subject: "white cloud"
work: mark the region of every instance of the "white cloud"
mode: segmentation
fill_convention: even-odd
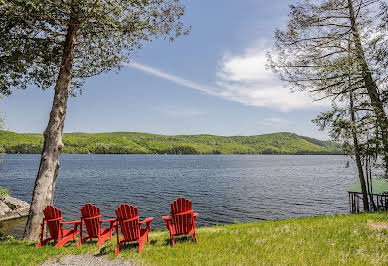
[[[286,112],[286,111],[300,109],[310,109],[320,107],[329,107],[331,102],[327,100],[314,102],[308,94],[299,92],[291,93],[274,75],[271,71],[266,69],[266,64],[267,60],[266,53],[269,46],[267,41],[261,41],[253,48],[246,49],[241,55],[226,54],[219,63],[219,67],[216,71],[216,86],[205,86],[175,75],[169,74],[158,69],[137,63],[131,63],[126,65],[186,87],[198,90],[204,93],[247,105],[269,108]]]
[[[313,100],[308,94],[300,92],[291,93],[275,76],[271,71],[266,69],[266,65],[267,59],[266,55],[269,45],[265,42],[261,42],[256,45],[258,47],[246,49],[241,55],[226,55],[221,62],[217,75],[218,79],[217,84],[222,90],[220,94],[225,98],[248,105],[264,107],[284,111],[299,109],[309,109],[317,107],[330,106],[330,102],[326,101],[313,102]]]

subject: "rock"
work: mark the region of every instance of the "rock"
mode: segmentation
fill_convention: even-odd
[[[23,217],[28,215],[30,206],[27,202],[21,200],[8,195],[0,199],[0,221],[1,221],[18,218]]]

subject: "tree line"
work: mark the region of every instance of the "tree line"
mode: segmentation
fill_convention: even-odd
[[[283,132],[254,136],[234,136],[229,137],[209,135],[185,135],[171,136],[142,133],[119,132],[117,133],[70,133],[64,134],[63,139],[64,146],[61,152],[71,154],[183,154],[343,154],[342,147],[337,143],[299,136],[295,134]],[[3,145],[5,153],[39,154],[42,152],[44,140],[42,135],[36,134],[28,134],[16,133],[5,131],[0,131],[0,145]]]

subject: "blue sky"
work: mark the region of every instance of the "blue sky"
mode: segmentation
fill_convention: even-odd
[[[324,139],[328,136],[319,130],[311,121],[319,112],[328,109],[328,102],[313,103],[309,96],[299,93],[290,93],[273,74],[265,69],[265,54],[271,46],[274,28],[284,27],[287,21],[288,5],[296,1],[276,0],[269,1],[263,0],[186,0],[186,14],[184,18],[185,23],[192,26],[192,33],[173,42],[158,40],[146,44],[133,58],[132,64],[124,67],[118,74],[113,72],[92,78],[87,81],[81,96],[70,98],[64,132],[93,132],[134,131],[167,134],[197,134],[202,133],[222,135],[253,135],[283,131],[288,131],[303,135]],[[43,91],[30,86],[27,90],[17,90],[10,96],[0,101],[0,112],[5,113],[8,130],[19,132],[43,132],[47,124],[53,94],[52,90]]]

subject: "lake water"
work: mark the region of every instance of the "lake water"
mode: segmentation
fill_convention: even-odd
[[[124,202],[138,207],[141,218],[150,216],[155,217],[152,227],[161,229],[165,226],[161,215],[168,215],[170,203],[180,195],[192,200],[194,211],[199,212],[198,225],[203,226],[241,222],[283,219],[285,218],[348,213],[348,196],[346,190],[356,181],[355,168],[345,168],[348,160],[346,156],[264,155],[92,155],[62,155],[60,169],[55,192],[55,206],[61,208],[65,219],[79,219],[81,206],[88,202],[98,205],[101,209],[103,218],[111,218],[115,217],[114,209]],[[0,167],[0,186],[8,188],[12,195],[26,201],[30,202],[37,170],[39,165],[40,155],[27,155],[11,154],[4,157]],[[20,237],[26,219],[19,219],[2,223],[3,230]]]

